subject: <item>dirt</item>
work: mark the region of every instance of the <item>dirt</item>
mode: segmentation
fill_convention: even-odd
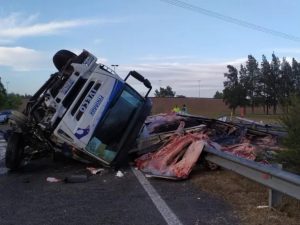
[[[193,182],[200,190],[208,192],[222,198],[226,201],[231,204],[234,210],[234,214],[236,214],[241,223],[245,225],[300,225],[300,201],[286,196],[284,196],[282,203],[276,208],[263,207],[268,205],[268,189],[265,187],[255,182],[227,170],[207,171],[197,171],[193,174],[192,178]]]
[[[187,112],[194,115],[199,115],[206,116],[211,118],[213,117],[217,117],[231,114],[231,111],[222,99],[204,98],[195,98],[191,97],[183,98],[174,97],[176,98],[162,97],[155,97],[151,99],[153,104],[152,111],[153,115],[160,113],[166,113],[170,112],[175,106],[182,107],[184,103],[187,108]],[[273,117],[270,115],[266,116],[264,115],[262,119],[260,115],[264,114],[263,107],[256,107],[253,114],[250,107],[246,107],[245,117],[249,117],[250,115],[255,114],[254,116],[255,120],[257,113],[259,121],[266,118]],[[241,114],[241,109],[237,108],[235,112],[237,116]],[[278,115],[273,115],[275,118]]]

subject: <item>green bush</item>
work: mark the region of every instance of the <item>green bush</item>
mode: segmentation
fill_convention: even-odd
[[[279,158],[287,169],[294,170],[292,171],[300,173],[300,97],[298,96],[299,97],[294,96],[291,100],[291,104],[289,107],[288,112],[281,116],[281,121],[282,123],[285,127],[288,133],[287,137],[286,137],[283,142],[284,146],[288,149],[286,151],[282,151],[278,156]]]
[[[17,109],[22,103],[22,97],[18,94],[10,93],[8,94],[7,95],[5,101],[4,107],[7,109]]]

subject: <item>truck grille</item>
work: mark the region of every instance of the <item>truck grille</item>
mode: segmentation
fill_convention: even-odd
[[[82,116],[91,100],[93,99],[96,93],[102,84],[98,83],[95,84],[95,81],[91,81],[85,89],[84,91],[77,102],[76,103],[71,112],[71,115],[74,116],[77,111],[76,118],[77,122]]]

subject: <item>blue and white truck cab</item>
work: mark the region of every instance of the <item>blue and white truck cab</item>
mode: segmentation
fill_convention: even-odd
[[[102,64],[97,62],[97,58],[85,50],[79,55],[66,50],[60,50],[53,56],[53,61],[58,70],[49,79],[36,93],[29,101],[24,113],[12,112],[11,118],[18,124],[8,141],[6,156],[6,166],[11,169],[15,169],[19,167],[22,161],[30,159],[35,155],[47,154],[52,151],[61,152],[74,158],[83,160],[96,161],[109,166],[118,165],[126,159],[128,150],[132,147],[146,118],[150,114],[151,104],[148,95],[152,88],[149,81],[135,71],[131,71],[123,81],[113,70]],[[130,75],[144,84],[148,90],[145,96],[141,95],[126,82]]]

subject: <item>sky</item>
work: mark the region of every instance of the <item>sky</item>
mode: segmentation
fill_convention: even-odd
[[[254,0],[250,1],[234,0],[180,0],[194,6],[243,21],[259,26],[294,36],[296,41],[256,30],[207,15],[170,4],[162,0],[91,0],[87,1],[67,0],[53,0],[49,1],[31,0],[22,1],[18,0],[0,0],[0,76],[2,81],[9,93],[34,94],[38,89],[56,70],[52,62],[53,55],[60,49],[67,49],[79,54],[84,48],[97,57],[99,62],[109,66],[117,64],[116,71],[123,79],[130,70],[136,70],[149,80],[153,85],[152,97],[156,88],[170,86],[179,95],[184,95],[188,97],[212,97],[216,91],[223,91],[224,73],[228,64],[239,67],[241,63],[245,63],[247,56],[251,53],[260,63],[262,54],[266,55],[269,60],[273,52],[280,57],[295,58],[300,61],[300,2],[296,0]],[[134,82],[131,84],[143,94],[147,91],[140,85]]]

